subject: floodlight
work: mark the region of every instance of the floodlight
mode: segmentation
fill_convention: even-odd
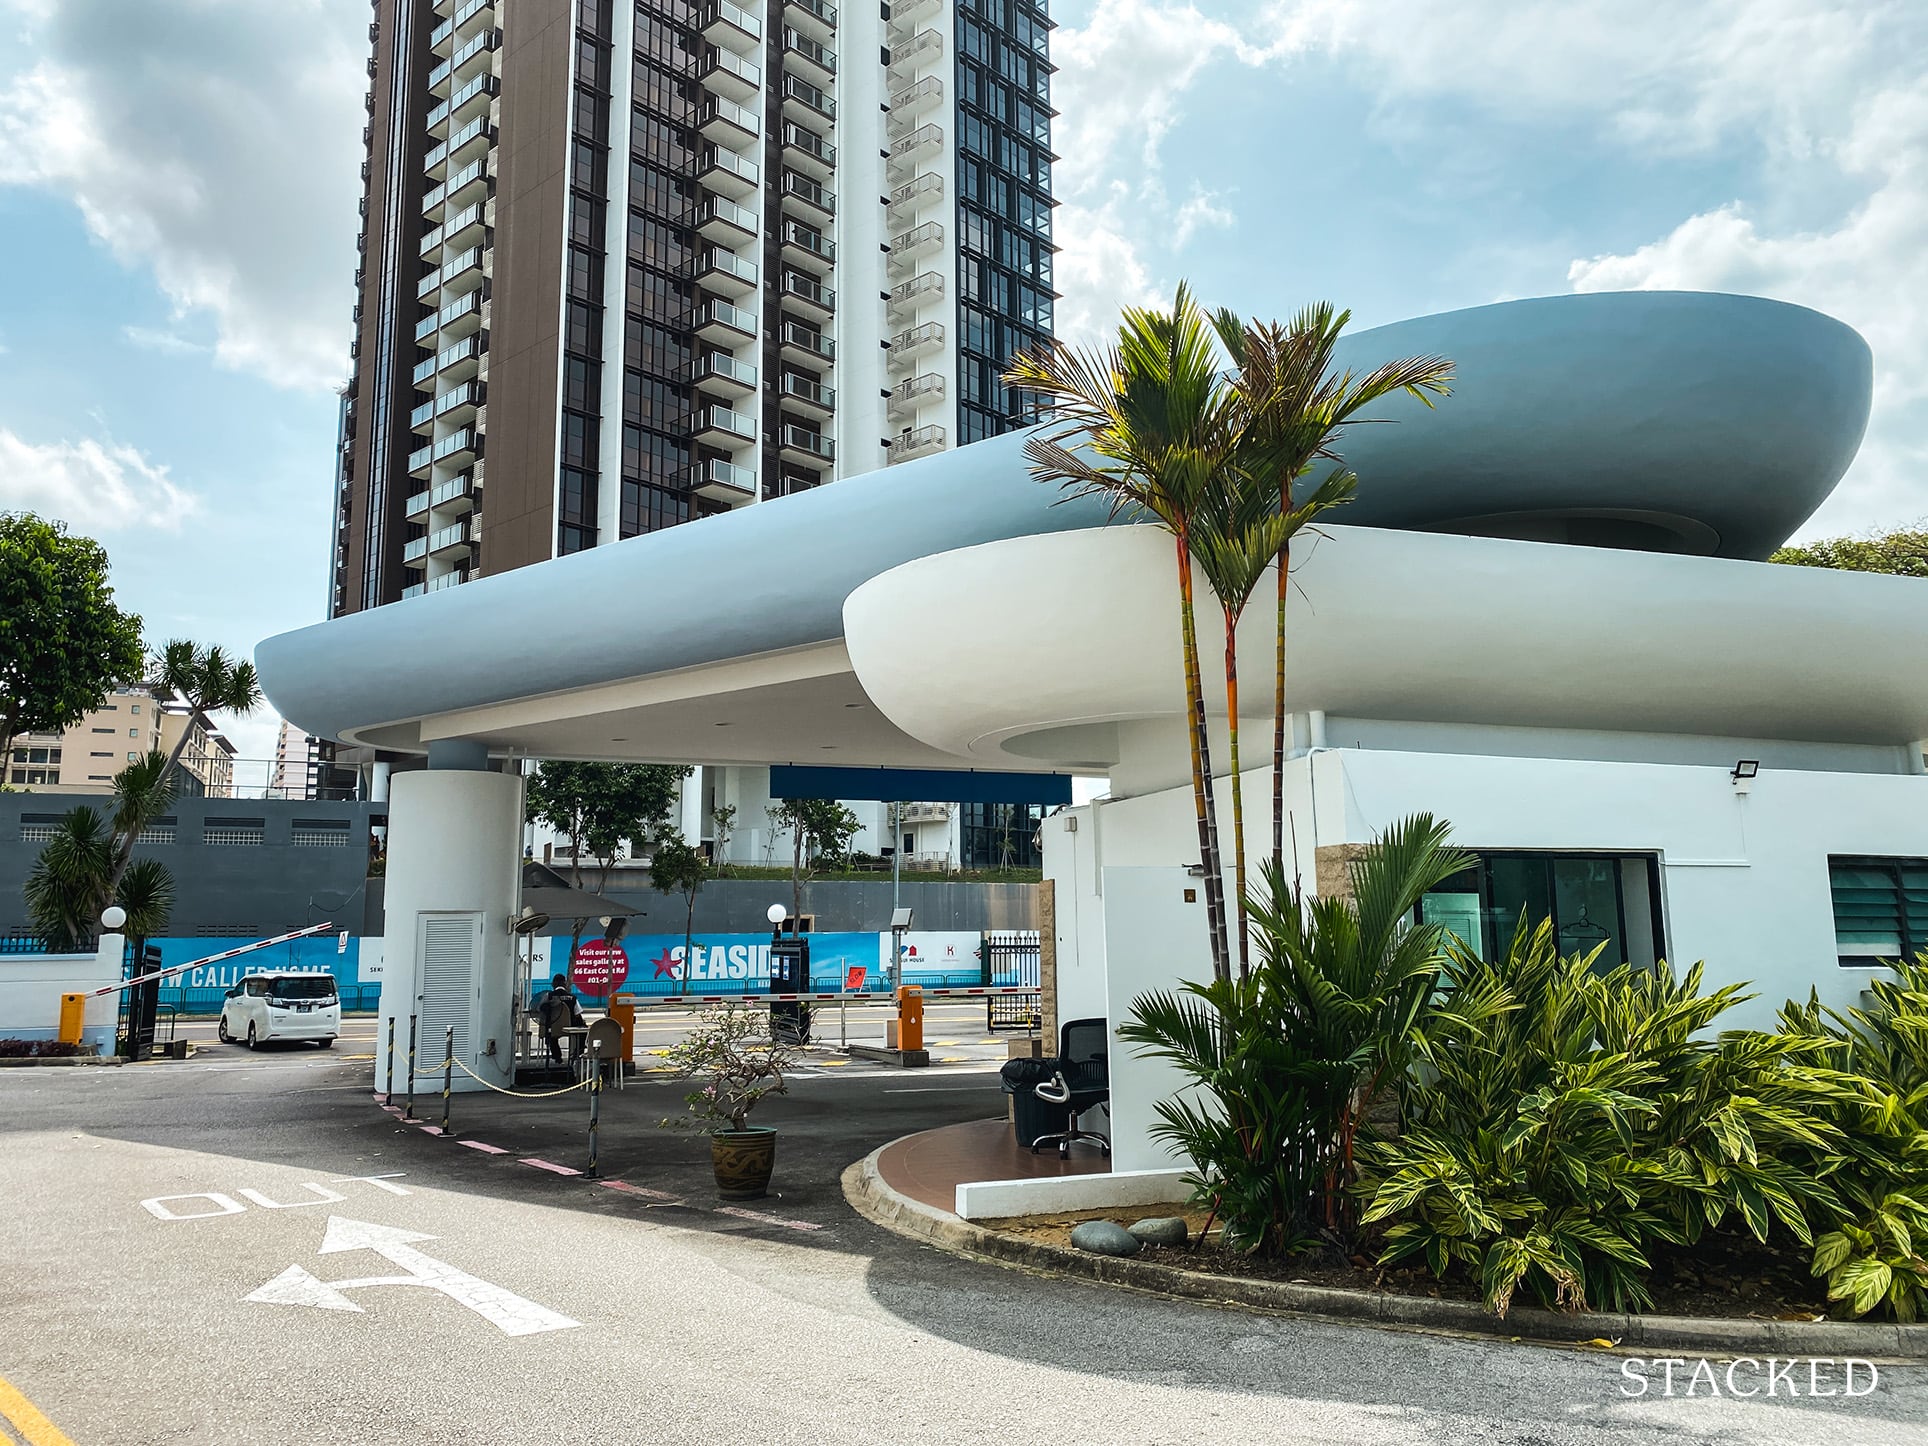
[[[901,907],[893,910],[890,925],[891,931],[908,930],[912,927],[913,910],[909,907]]]

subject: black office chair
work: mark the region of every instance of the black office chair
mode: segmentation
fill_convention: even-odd
[[[1037,1153],[1039,1145],[1056,1142],[1060,1158],[1068,1158],[1072,1143],[1096,1143],[1108,1159],[1111,1152],[1107,1135],[1079,1128],[1079,1116],[1101,1105],[1109,1105],[1109,1082],[1107,1049],[1109,1023],[1103,1017],[1066,1022],[1061,1028],[1060,1052],[1056,1060],[1050,1061],[1051,1077],[1032,1086],[1036,1098],[1065,1112],[1066,1125],[1063,1131],[1037,1136],[1030,1143],[1031,1153]]]

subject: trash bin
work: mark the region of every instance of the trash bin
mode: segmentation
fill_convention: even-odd
[[[1039,1099],[1035,1092],[1035,1085],[1049,1081],[1055,1072],[1055,1059],[1020,1058],[1007,1062],[1000,1070],[1002,1090],[1012,1096],[1012,1118],[1016,1142],[1027,1150],[1041,1137],[1062,1132],[1068,1123],[1065,1107]]]

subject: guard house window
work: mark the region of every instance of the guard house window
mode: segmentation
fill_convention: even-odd
[[[1872,968],[1928,950],[1928,860],[1911,858],[1830,857],[1829,870],[1838,964],[1850,968]]]
[[[223,818],[208,817],[204,827],[204,844],[211,846],[261,846],[265,841],[265,819]]]
[[[1657,856],[1481,851],[1475,866],[1443,882],[1422,899],[1419,911],[1422,921],[1440,923],[1487,960],[1506,950],[1523,915],[1530,925],[1550,917],[1562,954],[1586,953],[1602,945],[1595,967],[1604,971],[1625,963],[1652,969],[1665,952]]]

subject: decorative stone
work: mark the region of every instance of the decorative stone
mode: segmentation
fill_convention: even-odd
[[[1071,1232],[1070,1240],[1074,1247],[1088,1252],[1119,1257],[1135,1256],[1142,1248],[1140,1241],[1130,1232],[1113,1222],[1104,1220],[1080,1222]]]
[[[1140,1220],[1128,1227],[1128,1232],[1142,1243],[1165,1246],[1184,1246],[1188,1240],[1188,1229],[1184,1219],[1177,1217],[1159,1217]]]

